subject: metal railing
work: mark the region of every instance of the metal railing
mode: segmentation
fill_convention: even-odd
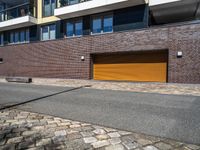
[[[33,16],[35,17],[33,13],[33,8],[31,8],[29,3],[26,3],[12,7],[6,9],[2,11],[0,11],[0,22],[6,21],[12,19],[24,16],[31,15],[29,16]]]
[[[90,1],[92,0],[57,0],[57,5],[58,3],[61,5],[58,5],[58,8],[61,7],[72,5],[85,2]]]

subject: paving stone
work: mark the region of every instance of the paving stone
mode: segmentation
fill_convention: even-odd
[[[46,138],[48,139],[41,139],[36,141],[36,146],[44,146],[50,144],[51,144],[51,138]]]
[[[55,124],[48,124],[44,127],[49,128],[53,128],[57,127],[57,124],[53,123]]]
[[[116,132],[118,130],[110,128],[109,128],[105,128],[103,129],[107,132]]]
[[[59,130],[61,131],[56,131],[55,134],[55,136],[63,136],[67,135],[67,134],[65,130]]]
[[[54,144],[55,144],[67,141],[67,140],[66,136],[54,136],[52,139]]]
[[[44,150],[44,147],[43,146],[39,146],[39,147],[28,148],[27,150]]]
[[[31,130],[44,130],[44,126],[35,126],[31,128],[33,129]]]
[[[109,136],[105,134],[100,134],[102,135],[97,135],[96,138],[101,141],[101,140],[105,140],[109,139]]]
[[[97,129],[93,131],[95,134],[106,134],[105,130],[103,129]]]
[[[86,126],[91,126],[91,124],[86,123],[82,123],[81,126],[85,127]]]
[[[92,146],[95,148],[100,148],[106,146],[110,144],[107,140],[102,140],[104,141],[99,141],[92,143]]]
[[[23,137],[21,135],[20,137],[16,137],[8,139],[7,144],[14,143],[18,143],[22,141]]]
[[[57,126],[68,126],[72,124],[69,122],[62,122],[57,124],[59,125]]]
[[[67,134],[72,134],[77,133],[79,132],[73,129],[68,129],[66,130]]]
[[[185,146],[193,150],[200,150],[200,146],[189,144]]]
[[[156,148],[157,147],[151,146],[147,146],[142,149],[147,150],[160,150]]]
[[[171,145],[161,142],[157,143],[155,145],[158,149],[163,150],[169,150],[173,147]]]
[[[105,147],[105,150],[124,150],[126,149],[122,146],[124,145],[118,144],[116,145],[111,145],[107,147]]]
[[[113,138],[109,139],[109,142],[113,145],[115,145],[121,143],[121,139],[119,138]]]
[[[6,139],[1,139],[0,142],[0,146],[5,144],[6,143]]]
[[[18,149],[23,149],[30,148],[35,146],[35,141],[33,140],[27,140],[29,141],[25,141],[18,144]]]
[[[82,126],[78,124],[74,124],[69,126],[71,128],[80,128]]]
[[[69,140],[73,140],[82,138],[81,134],[77,132],[78,133],[75,133],[67,135],[67,139]]]
[[[0,149],[3,150],[15,150],[15,144],[7,144],[9,145],[0,146]]]
[[[112,138],[116,137],[120,137],[120,134],[117,132],[112,132],[107,134]]]
[[[26,128],[16,128],[12,130],[13,133],[22,132],[26,131],[28,129]]]
[[[145,139],[138,139],[137,142],[143,146],[152,144],[153,143],[149,140]]]
[[[88,143],[93,143],[97,141],[98,140],[94,137],[87,137],[82,139],[85,141],[83,142]]]
[[[24,136],[27,136],[32,135],[38,133],[38,131],[25,131],[21,134]]]
[[[139,145],[138,144],[134,142],[135,143],[129,142],[123,142],[122,144],[129,150],[131,150],[137,148]]]
[[[132,133],[131,132],[123,131],[118,131],[119,134],[123,136],[127,135],[131,135]]]
[[[19,137],[20,135],[20,133],[18,132],[16,133],[10,133],[6,135],[6,138],[10,138]]]
[[[94,133],[92,132],[80,132],[80,134],[84,137],[90,137],[94,135]]]

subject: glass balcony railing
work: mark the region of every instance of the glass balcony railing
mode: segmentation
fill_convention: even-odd
[[[0,11],[0,22],[6,21],[12,19],[25,16],[29,15],[35,17],[33,12],[33,8],[32,6],[31,8],[29,3],[26,3],[16,6],[8,8],[2,11]]]
[[[58,0],[58,4],[61,4],[59,5],[58,6],[58,7],[62,7],[76,4],[84,2],[90,1],[92,0]]]

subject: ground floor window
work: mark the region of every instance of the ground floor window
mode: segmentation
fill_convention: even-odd
[[[66,36],[68,37],[79,36],[83,35],[83,24],[82,19],[77,19],[75,20],[70,20],[66,22]]]
[[[3,46],[3,40],[4,42],[3,38],[3,34],[0,34],[0,46]]]
[[[54,24],[50,25],[48,25],[41,27],[41,40],[43,41],[47,40],[51,40],[56,39],[56,25]]]
[[[29,40],[30,34],[29,33],[29,29],[21,29],[19,30],[15,30],[10,32],[10,39],[9,43],[11,44],[20,43],[25,43],[31,41]]]
[[[105,14],[107,15],[103,15],[93,16],[92,19],[92,34],[97,34],[107,32],[113,32],[113,15],[111,14]]]

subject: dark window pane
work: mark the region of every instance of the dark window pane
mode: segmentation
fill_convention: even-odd
[[[50,27],[50,39],[55,39],[56,37],[56,26],[54,25],[50,25],[49,29]]]
[[[3,45],[3,34],[0,34],[0,45]]]
[[[72,22],[68,22],[66,26],[66,29],[67,33],[66,34],[69,38],[69,36],[73,36],[74,32],[74,27],[73,29],[74,26]]]
[[[19,41],[19,32],[15,32],[14,39],[14,43],[20,42]]]
[[[75,35],[78,36],[82,35],[83,34],[82,31],[83,33],[82,29],[83,25],[82,20],[80,21],[75,23]]]
[[[103,31],[106,32],[112,32],[113,30],[113,17],[111,16],[105,16],[104,19],[104,27]]]
[[[48,40],[49,39],[48,26],[44,26],[43,28],[42,26],[42,40]]]
[[[10,34],[10,43],[14,43],[14,33],[12,31]]]
[[[29,42],[30,40],[30,33],[28,28],[26,31],[26,41]]]
[[[20,42],[25,42],[25,31],[21,31],[20,34]]]
[[[101,18],[94,18],[92,24],[92,32],[95,33],[101,33],[101,25],[102,21]]]

